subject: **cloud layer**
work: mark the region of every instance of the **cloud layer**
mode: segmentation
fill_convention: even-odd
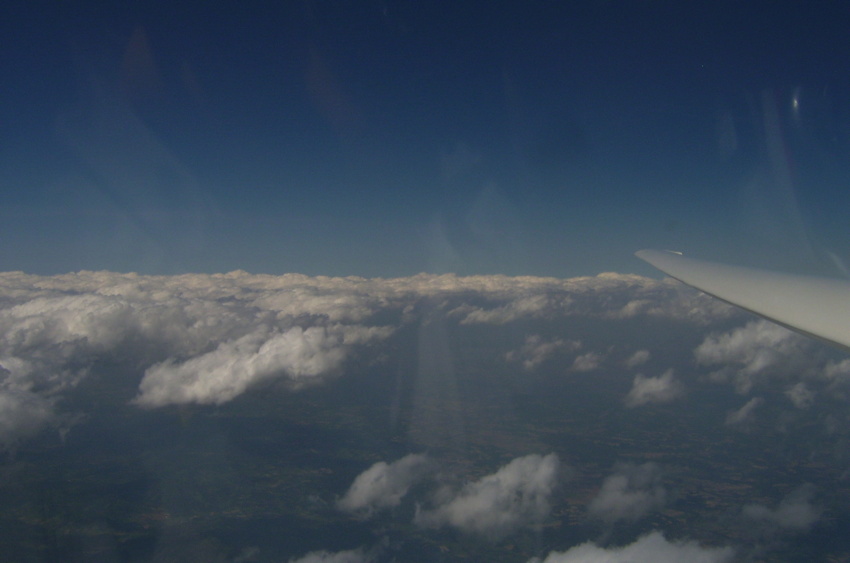
[[[850,361],[838,361],[804,339],[768,323],[753,321],[723,305],[670,282],[613,274],[567,280],[529,277],[425,275],[394,279],[258,276],[243,273],[154,277],[102,272],[84,272],[52,277],[0,274],[0,448],[9,450],[51,425],[62,433],[90,404],[91,387],[109,377],[122,377],[120,398],[111,407],[130,409],[144,419],[169,406],[230,421],[260,389],[285,394],[324,384],[329,392],[313,389],[305,395],[344,401],[365,381],[388,402],[368,401],[368,424],[392,422],[395,437],[414,436],[417,421],[445,423],[456,438],[450,453],[439,448],[358,468],[363,472],[333,491],[312,491],[328,515],[352,526],[383,526],[402,515],[403,526],[421,535],[471,535],[476,543],[533,530],[547,536],[569,517],[596,529],[636,530],[628,525],[674,505],[657,463],[620,464],[601,482],[596,472],[578,501],[555,498],[562,458],[583,456],[582,440],[571,435],[570,425],[599,419],[602,426],[675,414],[673,409],[708,389],[724,386],[698,415],[716,426],[717,436],[743,436],[730,427],[760,428],[774,421],[785,430],[804,417],[810,427],[845,434],[840,416],[820,416],[818,408],[835,398],[850,397]],[[623,546],[557,544],[545,561],[622,560],[730,561],[732,550],[667,539],[658,531]],[[744,499],[723,508],[767,534],[800,534],[816,524],[823,510],[812,502],[813,489],[805,485],[774,505]],[[313,551],[295,561],[351,563],[376,559],[372,552],[354,551]],[[619,459],[663,461],[665,468],[676,463],[666,443],[651,457],[642,457],[634,435],[618,444],[630,452]],[[463,481],[441,468],[437,458],[468,455]],[[560,403],[539,400],[554,388],[573,410],[562,418]],[[551,418],[558,421],[539,434],[522,433]],[[509,462],[501,467],[485,465],[494,452]],[[528,448],[557,455],[523,455]],[[374,450],[355,459],[376,459]],[[665,403],[665,409],[640,408]],[[235,408],[217,408],[235,401]]]
[[[390,279],[308,277],[296,274],[278,276],[254,275],[239,271],[213,275],[145,276],[104,272],[83,272],[50,277],[31,276],[18,272],[0,273],[0,445],[7,447],[55,420],[57,400],[88,376],[93,364],[103,358],[118,358],[138,371],[139,389],[135,404],[146,409],[181,404],[221,405],[266,382],[278,380],[295,389],[339,375],[350,357],[385,341],[402,325],[417,320],[421,311],[437,308],[460,325],[503,324],[522,320],[576,317],[622,319],[639,315],[686,319],[696,324],[730,316],[731,309],[670,282],[619,274],[563,280],[531,277],[427,275]],[[575,341],[531,337],[510,359],[529,369],[581,345]],[[576,370],[598,366],[598,356],[588,353],[579,359]]]

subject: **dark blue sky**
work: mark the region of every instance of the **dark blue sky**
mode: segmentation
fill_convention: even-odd
[[[227,3],[35,5],[4,8],[0,118],[1,269],[48,273],[92,268],[157,273],[232,271],[398,277],[421,271],[569,276],[611,271],[650,273],[631,253],[646,246],[672,247],[701,257],[837,273],[850,253],[846,216],[850,153],[850,7],[841,2],[652,2],[363,2],[289,2],[280,7]]]

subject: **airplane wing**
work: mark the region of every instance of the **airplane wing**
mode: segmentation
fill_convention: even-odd
[[[671,276],[710,295],[759,315],[798,332],[823,340],[850,352],[850,282],[842,280],[786,274],[764,270],[733,266],[688,258],[677,252],[661,250],[642,250],[637,252],[636,256]]]

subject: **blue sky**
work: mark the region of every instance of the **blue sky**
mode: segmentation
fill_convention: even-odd
[[[839,274],[850,253],[846,223],[850,111],[846,39],[850,10],[841,3],[709,3],[518,3],[291,2],[282,7],[158,3],[11,8],[3,26],[0,174],[0,269],[49,274],[86,269],[161,273],[246,271],[387,277],[434,273],[576,276],[608,271],[651,273],[631,255],[642,247],[676,248],[698,256],[782,268]]]

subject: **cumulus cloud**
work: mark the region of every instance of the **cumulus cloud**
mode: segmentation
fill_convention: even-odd
[[[726,333],[709,335],[696,349],[695,354],[698,363],[705,365],[721,365],[726,366],[711,375],[714,380],[720,382],[731,381],[739,393],[748,393],[756,384],[769,377],[802,376],[816,368],[810,352],[812,344],[811,340],[768,321],[758,320]]]
[[[401,325],[416,320],[425,307],[438,307],[459,324],[501,324],[530,319],[553,319],[575,316],[613,319],[643,315],[682,319],[698,324],[729,316],[729,310],[672,283],[631,275],[609,274],[571,279],[495,276],[418,275],[406,278],[382,279],[312,277],[296,274],[272,276],[237,272],[209,275],[149,276],[103,272],[83,272],[47,277],[12,272],[0,273],[0,395],[6,406],[0,414],[0,442],[11,443],[50,423],[62,397],[87,377],[101,358],[119,359],[142,376],[135,404],[146,408],[178,403],[221,404],[270,379],[285,381],[294,387],[325,381],[342,372],[347,360],[361,349],[379,344]],[[530,370],[556,353],[578,349],[576,341],[531,339],[511,358]],[[594,357],[587,356],[576,367],[590,366]]]
[[[478,480],[467,484],[458,491],[442,490],[436,495],[434,509],[417,508],[415,523],[424,527],[440,527],[448,525],[465,532],[478,534],[492,538],[501,537],[522,527],[541,523],[550,512],[549,499],[555,487],[560,463],[555,453],[544,456],[534,454],[514,459],[495,473],[485,476]]]
[[[648,350],[638,350],[631,355],[625,362],[626,367],[631,368],[636,367],[645,363],[650,359],[651,355]]]
[[[315,378],[332,372],[338,368],[345,358],[351,345],[364,343],[389,336],[389,328],[335,325],[330,327],[292,328],[283,332],[261,329],[235,340],[222,343],[214,351],[198,356],[178,365],[170,360],[150,367],[139,385],[140,393],[135,402],[142,407],[158,407],[170,404],[196,403],[201,404],[221,404],[231,400],[253,385],[273,377],[284,377],[296,384],[305,384]]]
[[[606,478],[599,493],[588,505],[588,511],[593,516],[609,522],[622,520],[635,521],[652,511],[663,507],[667,501],[667,494],[665,489],[661,484],[661,471],[658,465],[653,463],[646,463],[642,465],[626,464],[618,467],[614,474]]]
[[[807,409],[813,405],[815,397],[815,393],[807,387],[804,382],[799,382],[786,390],[785,394],[798,409]]]
[[[814,488],[811,484],[804,484],[787,495],[774,510],[763,505],[757,504],[750,504],[745,506],[742,511],[745,517],[768,526],[793,531],[806,531],[821,517],[821,508],[813,504]]]
[[[37,394],[24,391],[7,390],[0,393],[0,446],[6,449],[13,447],[17,442],[33,435],[45,425],[52,417],[52,402]]]
[[[754,413],[757,407],[763,403],[763,399],[758,397],[751,399],[740,408],[728,414],[725,421],[725,425],[734,425],[743,423],[749,421],[754,417]]]
[[[425,454],[410,454],[390,464],[383,462],[378,462],[356,477],[354,481],[344,496],[338,501],[337,505],[340,510],[356,514],[365,517],[369,517],[377,510],[398,506],[410,487],[423,478],[431,470],[431,463]]]
[[[653,317],[672,318],[703,324],[741,314],[732,307],[668,279],[660,281],[629,274],[602,273],[594,277],[582,277],[563,280],[552,278],[489,276],[474,276],[466,278],[449,278],[441,281],[461,281],[463,289],[475,292],[490,301],[488,305],[467,304],[452,309],[453,314],[460,317],[462,324],[504,324],[523,319],[548,319],[567,315],[588,316],[611,319],[631,318],[642,315]]]
[[[589,352],[576,357],[571,367],[572,371],[583,372],[597,370],[603,358],[601,354],[594,352]]]
[[[519,350],[513,350],[506,353],[505,357],[508,361],[521,363],[524,370],[531,371],[553,355],[560,351],[569,352],[579,350],[582,345],[580,341],[572,340],[566,341],[562,339],[554,339],[548,340],[536,334],[527,336],[523,345]]]
[[[365,553],[360,549],[355,550],[350,550],[335,552],[331,552],[323,550],[311,552],[300,558],[296,559],[290,559],[288,563],[368,563],[374,560],[373,557]]]
[[[641,374],[637,374],[634,379],[632,388],[624,399],[625,404],[629,407],[635,407],[653,403],[664,403],[669,402],[683,395],[684,391],[682,384],[674,378],[674,371],[669,369],[660,376],[656,377],[648,377]]]
[[[527,563],[590,563],[594,562],[617,563],[678,563],[686,561],[690,563],[723,563],[732,561],[735,554],[733,549],[729,547],[718,548],[704,547],[693,541],[668,541],[661,532],[656,531],[638,539],[634,543],[621,547],[604,548],[588,542],[572,548],[564,552],[552,552],[543,560],[536,558],[532,559]]]

